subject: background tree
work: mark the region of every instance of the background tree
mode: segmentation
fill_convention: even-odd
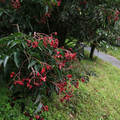
[[[90,55],[91,59],[93,57],[94,49],[99,46],[101,46],[102,41],[104,41],[108,43],[115,39],[115,36],[113,31],[115,23],[119,18],[119,6],[120,2],[118,0],[112,1],[114,0],[96,0],[98,1],[92,0],[36,0],[38,1],[33,0],[29,1],[30,0],[1,0],[0,9],[0,33],[2,36],[16,31],[17,30],[15,25],[19,26],[21,32],[27,33],[36,31],[37,32],[43,32],[47,34],[49,34],[56,31],[58,33],[58,37],[60,41],[60,46],[66,45],[65,44],[65,40],[66,38],[70,38],[77,39],[76,45],[78,48],[81,42],[85,42],[91,45],[91,51]],[[69,40],[72,41],[72,39]]]

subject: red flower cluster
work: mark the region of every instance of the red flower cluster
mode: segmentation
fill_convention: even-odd
[[[32,44],[33,49],[34,48],[38,47],[38,42],[36,41],[35,40]]]
[[[72,53],[67,51],[65,54],[65,58],[68,60],[72,60],[75,59],[76,55],[76,53]]]
[[[76,59],[76,53],[72,53],[71,51],[66,50],[63,48],[57,48],[59,49],[55,49],[55,53],[56,53],[54,56],[54,58],[58,64],[59,69],[61,70],[61,69],[66,67],[67,63],[68,63]]]
[[[44,120],[44,118],[42,118],[38,115],[35,115],[35,119],[38,120]],[[34,119],[29,119],[32,120]]]
[[[53,48],[57,48],[59,43],[58,40],[58,39],[53,38],[53,35],[52,34],[49,36],[46,35],[41,33],[34,33],[34,38],[37,40],[43,40],[43,44],[45,47],[49,47],[49,46]],[[55,32],[54,35],[57,35],[57,32]],[[30,46],[29,42],[28,45],[29,46]],[[38,45],[38,44],[37,43],[37,45]]]
[[[66,90],[67,82],[63,82],[59,83],[56,85],[59,89],[59,94],[61,94],[61,92],[65,92]]]
[[[45,107],[44,104],[42,108],[44,111],[48,111],[48,106],[46,105]]]
[[[13,71],[10,76],[12,79],[13,77],[14,85],[18,85],[23,86],[31,90],[36,90],[39,88],[43,90],[41,91],[48,90],[47,93],[50,91],[49,84],[52,85],[56,86],[56,90],[58,93],[60,97],[61,102],[68,101],[73,95],[73,88],[72,83],[77,89],[79,86],[79,82],[75,80],[72,79],[72,74],[67,74],[69,69],[71,69],[70,63],[76,58],[76,53],[72,53],[71,51],[64,49],[64,47],[60,48],[58,48],[58,39],[52,37],[57,35],[57,32],[55,32],[49,35],[47,35],[43,33],[37,33],[35,32],[32,40],[27,40],[27,46],[31,48],[35,48],[37,50],[31,50],[31,52],[29,48],[28,54],[27,53],[27,48],[26,51],[25,55],[26,57],[25,62],[23,62],[22,66],[19,71],[15,76],[15,73]],[[45,60],[40,58],[43,56],[43,55],[39,54],[38,56],[33,56],[33,52],[37,52],[35,51],[41,52],[42,50],[37,49],[39,45],[43,45],[43,47],[40,46],[43,51],[43,54],[44,52],[46,56],[43,58],[45,58],[47,62],[40,60]],[[23,68],[24,64],[32,62],[32,60],[37,61],[28,69],[29,65],[24,67]],[[43,104],[42,108],[42,112],[44,111],[48,111],[48,106],[46,105],[45,107]],[[37,115],[33,117],[37,118],[35,119],[38,120],[42,120],[42,118],[38,115]],[[57,72],[61,72],[62,73],[61,78],[64,80],[59,79],[57,76],[58,74],[61,75]],[[25,68],[27,72],[27,73],[22,74],[24,70],[23,71],[21,70]],[[30,119],[32,120],[32,117],[30,116],[31,117]],[[29,56],[26,56],[26,54],[28,55]],[[57,79],[57,81],[54,80]]]
[[[61,102],[64,102],[65,99],[67,101],[70,100],[70,98],[74,95],[70,95],[66,94],[63,98],[60,99]]]
[[[62,0],[57,0],[57,6],[59,7],[61,4]]]
[[[13,8],[17,9],[20,8],[21,5],[19,0],[11,0],[11,4]]]
[[[32,46],[34,48],[38,47],[38,43],[39,45],[38,41],[36,41],[32,42],[31,40],[27,40],[27,46],[30,47]]]
[[[73,75],[69,74],[67,76],[68,79],[72,78],[72,76]]]
[[[39,87],[43,85],[43,82],[46,82],[47,76],[46,77],[46,72],[47,72],[53,68],[49,65],[47,64],[43,64],[45,65],[42,67],[40,74],[39,72],[33,73],[32,74],[34,76],[30,77],[24,78],[20,80],[19,78],[19,80],[15,80],[17,78],[14,78],[14,86],[15,85],[19,85],[24,86],[24,84],[27,88],[32,89],[34,87]],[[15,74],[13,71],[10,76],[12,79]],[[31,76],[31,73],[30,74],[29,76]],[[16,77],[18,77],[17,75]]]
[[[10,78],[13,78],[15,74],[15,72],[13,72],[10,74]]]
[[[75,87],[78,88],[79,88],[79,81],[77,81]]]
[[[15,85],[18,84],[23,86],[24,85],[23,81],[17,80],[19,81],[15,81],[14,83]]]
[[[81,78],[81,82],[83,82],[84,84],[85,80],[84,78],[83,78]]]
[[[73,93],[72,95],[73,91],[71,83],[69,81],[69,84],[65,81],[57,84],[56,85],[59,90],[59,95],[62,94],[63,94],[61,98],[60,99],[61,103],[62,102],[70,100],[70,99],[73,95]],[[71,79],[71,76],[70,77]]]

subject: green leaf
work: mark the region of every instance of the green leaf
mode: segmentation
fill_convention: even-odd
[[[32,61],[28,66],[28,69],[33,66],[37,63],[36,61]]]
[[[35,112],[36,113],[40,111],[43,105],[41,102],[40,102]]]
[[[0,67],[2,65],[3,61],[4,60],[0,60]]]
[[[10,41],[8,41],[7,46],[8,46],[14,41],[12,40]]]
[[[26,43],[22,42],[22,45],[25,50],[25,44]]]
[[[10,56],[6,56],[4,60],[3,67],[4,65],[4,69],[6,67],[9,57]]]
[[[13,56],[14,54],[14,61],[17,67],[19,68],[19,52],[14,52]]]
[[[17,43],[15,42],[14,41],[10,47],[10,48],[14,48],[12,47],[16,46]]]

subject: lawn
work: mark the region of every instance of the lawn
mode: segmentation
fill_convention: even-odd
[[[107,48],[107,54],[111,55],[115,57],[120,60],[120,47],[109,46],[111,47]]]
[[[67,103],[60,103],[60,102],[54,93],[52,99],[44,101],[46,102],[46,103],[49,107],[49,112],[45,112],[43,116],[44,116],[45,120],[119,120],[120,118],[120,70],[115,67],[114,67],[109,64],[98,59],[92,61],[88,59],[84,59],[86,60],[79,62],[78,61],[74,63],[74,70],[77,74],[81,74],[84,72],[89,71],[94,73],[95,71],[95,76],[90,76],[90,80],[88,83],[84,83],[80,82],[79,89],[77,89],[76,88],[74,97]],[[22,116],[18,111],[18,109],[14,108],[14,110],[10,109],[11,110],[7,113],[3,113],[7,115],[10,113],[14,115],[16,115],[17,120],[29,120],[29,119]],[[0,96],[2,104],[8,104],[6,100],[6,96],[8,92],[5,87],[1,87],[0,90],[1,91]],[[1,114],[0,115],[0,120],[15,120],[13,119],[5,119],[1,116],[6,116]],[[1,107],[0,110],[1,112]]]

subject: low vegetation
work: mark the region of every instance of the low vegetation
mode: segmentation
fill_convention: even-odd
[[[120,47],[110,46],[111,47],[107,48],[107,54],[111,55],[115,57],[119,60],[120,60]]]
[[[120,71],[116,68],[98,59],[92,61],[88,59],[87,59],[80,62],[81,63],[77,62],[74,63],[74,68],[75,66],[74,72],[81,75],[86,73],[86,74],[90,75],[90,81],[86,83],[80,82],[79,87],[79,89],[75,89],[75,94],[71,100],[66,103],[61,103],[58,98],[57,99],[55,92],[52,96],[52,100],[50,97],[51,100],[46,100],[45,98],[44,102],[49,106],[49,111],[44,112],[42,115],[43,116],[45,120],[96,120],[119,120],[120,116],[120,88],[119,90],[120,82],[120,75],[119,77]],[[29,119],[29,117],[26,117],[21,114],[19,110],[16,108],[20,106],[16,105],[13,108],[15,109],[10,109],[11,107],[7,101],[9,99],[5,96],[9,95],[6,87],[0,89],[1,93],[0,96],[1,100],[0,100],[2,107],[0,107],[0,112],[3,114],[0,114],[0,120],[15,120],[16,118],[19,120]],[[32,103],[30,107],[29,105],[29,110],[32,110]],[[3,105],[7,105],[8,106],[4,109],[1,108],[6,106]],[[83,73],[79,72],[81,71],[85,71]],[[77,68],[75,67],[78,66]],[[49,102],[52,101],[54,102]]]

